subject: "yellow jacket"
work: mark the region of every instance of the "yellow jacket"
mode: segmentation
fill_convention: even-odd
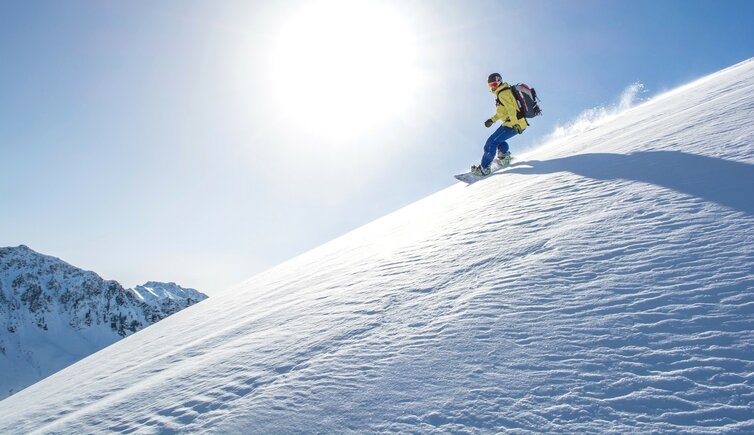
[[[525,118],[518,118],[518,105],[508,83],[504,83],[496,89],[491,92],[496,95],[496,113],[490,118],[494,122],[500,119],[504,125],[513,129],[520,133],[524,131],[529,126]]]

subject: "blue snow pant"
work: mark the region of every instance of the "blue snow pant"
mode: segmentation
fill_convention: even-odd
[[[509,146],[506,141],[517,134],[515,130],[506,126],[501,125],[488,139],[484,147],[484,154],[480,165],[485,168],[489,167],[496,155],[496,151],[499,150],[504,153],[509,152]]]

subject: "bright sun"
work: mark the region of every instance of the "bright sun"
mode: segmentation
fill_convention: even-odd
[[[352,0],[309,2],[287,16],[287,22],[282,26],[273,46],[271,68],[278,109],[292,116],[294,121],[312,133],[323,137],[342,138],[361,134],[392,119],[397,119],[410,110],[417,98],[417,84],[419,77],[416,56],[416,37],[405,17],[387,4]]]

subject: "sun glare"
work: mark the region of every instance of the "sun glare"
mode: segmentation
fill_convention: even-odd
[[[308,3],[289,13],[285,24],[281,27],[273,48],[270,71],[275,88],[275,100],[281,113],[289,114],[296,122],[313,133],[326,137],[341,138],[360,134],[391,120],[397,120],[410,109],[417,98],[416,85],[419,77],[416,59],[416,38],[406,18],[386,4],[363,1],[323,1]]]

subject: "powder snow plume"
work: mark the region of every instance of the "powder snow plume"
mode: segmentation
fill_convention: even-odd
[[[615,118],[627,110],[642,102],[647,101],[643,95],[647,92],[645,86],[639,82],[635,82],[628,86],[621,94],[616,104],[605,106],[599,106],[586,110],[574,119],[563,125],[559,125],[555,128],[554,132],[547,136],[545,142],[562,138],[572,134],[586,131],[591,129]]]

